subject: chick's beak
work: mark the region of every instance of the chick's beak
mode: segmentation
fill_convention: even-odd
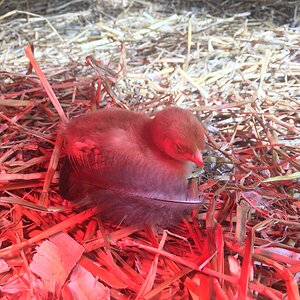
[[[203,162],[202,155],[201,151],[198,148],[195,153],[193,153],[195,154],[191,156],[190,160],[194,162],[196,164],[201,168],[205,167],[204,166]]]

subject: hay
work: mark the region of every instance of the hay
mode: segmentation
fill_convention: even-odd
[[[299,20],[296,3],[289,1],[286,10],[279,9],[283,18],[292,23],[280,26],[262,18],[254,18],[243,2],[238,2],[223,15],[205,14],[209,8],[189,12],[179,8],[176,13],[170,13],[170,7],[144,1],[124,2],[114,5],[108,1],[79,10],[84,1],[73,1],[59,4],[60,10],[46,9],[43,2],[35,5],[27,2],[33,8],[5,6],[4,14],[0,16],[1,28],[0,36],[2,69],[0,73],[1,163],[0,186],[1,192],[1,293],[8,299],[28,296],[37,297],[43,288],[31,266],[33,254],[37,263],[43,241],[65,231],[86,250],[76,265],[84,268],[102,283],[105,296],[108,288],[112,298],[121,299],[137,296],[144,299],[184,299],[202,297],[224,299],[264,298],[281,299],[286,296],[290,299],[297,299],[299,279],[300,139],[300,71],[299,52],[300,30],[295,26]],[[207,146],[204,171],[195,174],[200,180],[199,190],[204,194],[206,202],[199,212],[168,231],[159,229],[118,228],[92,217],[97,213],[96,208],[78,213],[73,204],[61,199],[57,191],[58,174],[56,166],[60,155],[61,139],[57,134],[60,119],[81,114],[89,110],[114,105],[151,114],[162,107],[175,104],[195,112],[201,116],[207,128]],[[67,281],[64,287],[52,287],[42,293],[45,300],[51,294],[65,299],[72,289]],[[34,44],[34,56],[38,65],[46,75],[36,74],[28,64],[34,60],[28,47],[25,56],[24,51],[28,41]],[[219,7],[213,2],[205,1],[207,7]],[[292,11],[294,16],[284,17],[284,13]]]

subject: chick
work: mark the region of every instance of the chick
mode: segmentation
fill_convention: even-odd
[[[179,221],[182,216],[201,205],[202,199],[198,197],[188,199],[188,178],[191,172],[193,162],[203,168],[202,153],[205,143],[203,125],[189,111],[176,107],[168,107],[157,113],[153,119],[145,114],[119,109],[105,109],[80,116],[71,120],[64,132],[66,154],[60,176],[60,192],[62,196],[72,201],[89,203],[91,205],[99,205],[102,211],[101,216],[115,223],[123,223],[128,225],[145,224],[168,225]]]

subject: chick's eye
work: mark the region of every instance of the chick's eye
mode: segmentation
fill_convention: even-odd
[[[181,144],[177,143],[176,145],[176,149],[181,152],[184,152],[185,151],[185,147]]]

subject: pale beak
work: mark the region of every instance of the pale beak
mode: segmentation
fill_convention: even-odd
[[[202,154],[200,150],[198,149],[197,149],[193,156],[189,159],[192,161],[196,164],[201,168],[205,167],[204,166],[203,160],[202,158]]]

